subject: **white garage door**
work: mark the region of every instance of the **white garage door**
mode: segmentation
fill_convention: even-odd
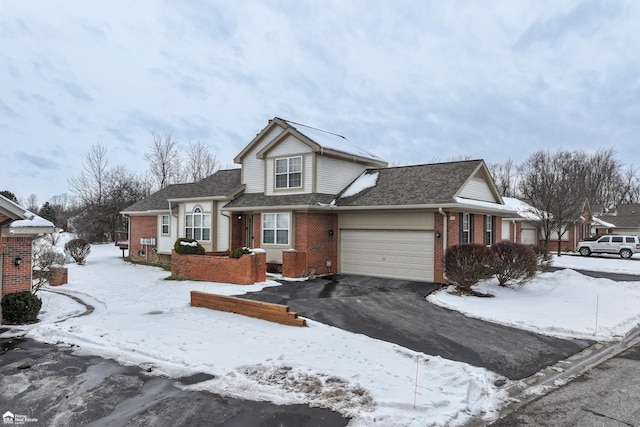
[[[392,230],[362,230],[342,229],[341,234],[341,258],[340,269],[342,273],[367,275],[421,281],[433,281],[434,275],[434,236],[432,231]]]
[[[521,243],[526,244],[534,245],[538,244],[537,237],[537,231],[534,229],[522,229],[521,234]]]

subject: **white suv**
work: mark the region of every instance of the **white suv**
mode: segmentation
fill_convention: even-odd
[[[588,256],[594,253],[619,254],[621,257],[626,259],[631,258],[633,254],[640,253],[640,240],[638,236],[622,235],[605,235],[594,241],[580,241],[575,249],[583,256]]]

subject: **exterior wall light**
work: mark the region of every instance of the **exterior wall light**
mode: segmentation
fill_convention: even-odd
[[[329,229],[328,232],[329,236],[333,236],[334,234],[334,233],[333,229]]]
[[[17,267],[21,265],[22,263],[22,258],[19,256],[17,256],[14,261],[14,265]]]
[[[441,237],[441,233],[438,231],[436,231],[435,236],[436,238],[440,238]]]

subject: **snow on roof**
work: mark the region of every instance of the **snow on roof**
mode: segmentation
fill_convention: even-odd
[[[355,195],[368,188],[374,187],[376,184],[379,176],[379,172],[371,173],[367,173],[365,172],[356,179],[344,192],[340,197],[343,198],[349,197]]]
[[[43,227],[48,228],[48,227],[53,228],[54,224],[48,220],[36,215],[29,211],[26,211],[25,215],[28,219],[15,220],[10,223],[9,228],[39,228]]]
[[[481,200],[470,199],[459,197],[455,197],[454,200],[458,203],[477,206],[486,208],[497,209],[505,211],[505,213],[514,211],[512,208],[505,204],[501,204],[492,202],[480,201]]]
[[[505,205],[509,206],[512,210],[516,212],[525,219],[530,220],[536,220],[540,219],[540,215],[536,212],[539,212],[532,206],[518,199],[509,197],[502,197]]]
[[[312,127],[299,123],[294,122],[283,119],[286,122],[295,128],[300,132],[321,146],[321,147],[341,152],[384,162],[383,159],[364,149],[350,142],[346,137],[337,134]]]
[[[617,227],[613,224],[607,222],[597,217],[593,217],[592,221],[593,225],[609,228],[615,228]]]
[[[0,196],[1,200],[5,207],[15,215],[22,219],[14,220],[8,223],[8,227],[11,229],[40,228],[54,228],[54,224],[47,220],[20,206],[20,205],[9,199],[1,195]]]

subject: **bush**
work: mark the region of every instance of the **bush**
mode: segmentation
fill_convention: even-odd
[[[178,238],[174,245],[174,249],[176,253],[186,255],[205,255],[205,250],[203,246],[198,243],[195,239],[185,238]]]
[[[541,271],[547,271],[552,264],[553,260],[551,255],[548,250],[541,246],[535,245],[532,248],[537,260],[538,269]]]
[[[63,265],[65,261],[64,255],[56,250],[46,238],[33,240],[32,249],[32,261],[34,272],[33,276],[34,280],[32,290],[35,293],[41,289],[45,284],[49,283],[55,272],[52,267],[55,265]]]
[[[491,249],[496,255],[498,260],[494,272],[500,286],[505,286],[509,283],[516,285],[521,285],[531,280],[535,275],[538,270],[537,258],[531,246],[506,241],[494,244]]]
[[[39,297],[28,291],[23,291],[14,293],[6,294],[2,299],[0,303],[2,310],[2,314],[7,323],[12,324],[18,324],[35,323],[41,307],[42,306],[42,302]]]
[[[74,260],[78,264],[82,265],[85,264],[86,258],[89,255],[91,248],[90,244],[84,239],[73,239],[65,244],[64,248]]]
[[[242,248],[238,248],[231,252],[229,255],[230,258],[239,258],[243,255],[245,254],[249,254],[253,253],[249,249],[245,247],[240,247]]]
[[[481,281],[492,277],[497,263],[497,258],[495,252],[483,245],[475,244],[463,244],[454,246],[448,248],[445,255],[446,271],[446,276],[447,280],[458,288],[473,293],[471,287]]]

